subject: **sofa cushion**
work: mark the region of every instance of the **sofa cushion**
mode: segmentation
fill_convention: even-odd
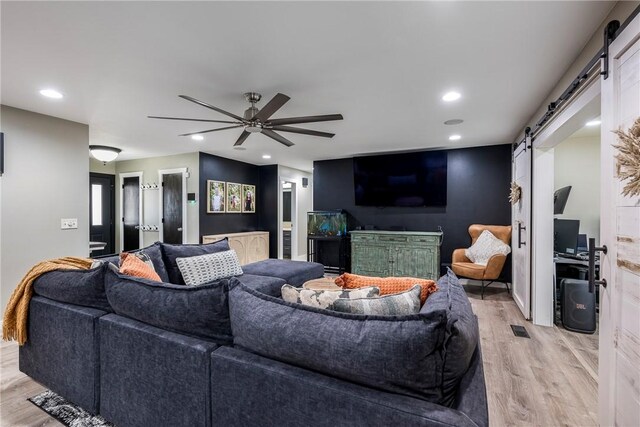
[[[421,285],[416,285],[408,291],[387,295],[376,298],[336,299],[334,303],[329,307],[332,310],[340,312],[367,315],[402,315],[417,314],[420,309],[420,301]]]
[[[176,259],[179,257],[183,258],[220,252],[230,250],[228,243],[228,238],[221,239],[223,240],[208,244],[172,244],[160,243],[169,282],[174,284],[185,285],[185,283],[178,267]]]
[[[436,283],[432,280],[408,277],[372,277],[348,273],[344,273],[335,279],[335,283],[339,286],[346,288],[356,288],[370,286],[375,286],[380,288],[381,295],[387,295],[406,291],[411,289],[415,284],[419,284],[421,288],[420,303],[424,304],[429,295],[438,290]]]
[[[189,286],[196,286],[216,280],[241,275],[243,273],[235,250],[229,250],[216,253],[189,257],[177,257],[176,261],[185,284]]]
[[[42,275],[35,280],[33,285],[35,294],[57,301],[72,304],[100,309],[106,311],[111,312],[112,310],[105,293],[104,283],[107,264],[88,270],[57,270],[48,272]]]
[[[431,295],[421,310],[421,314],[429,314],[433,312],[439,312],[442,306],[447,306],[447,320],[445,332],[445,344],[442,350],[443,363],[442,382],[443,398],[441,403],[451,407],[455,399],[460,380],[467,370],[470,364],[479,341],[478,323],[477,318],[473,312],[468,298],[456,275],[448,268],[447,274],[439,279],[438,283],[440,290]]]
[[[323,277],[324,273],[324,265],[317,263],[311,262],[272,259],[268,259],[249,264],[243,266],[243,272],[247,274],[282,278],[289,284],[293,286],[298,287],[307,281]]]
[[[286,302],[281,299],[264,294],[248,287],[235,278],[230,280],[229,308],[235,346],[263,356],[378,389],[420,398],[438,403],[442,398],[443,349],[447,324],[446,307],[426,313],[403,316],[368,316],[335,312]]]
[[[152,281],[145,279],[123,275],[110,268],[105,272],[105,288],[108,300],[115,313],[161,328],[190,335],[211,339],[219,343],[228,343],[232,342],[228,308],[228,293],[229,285],[227,280],[222,280],[196,287],[189,287]]]
[[[336,300],[341,299],[349,300],[352,299],[375,298],[379,296],[380,292],[379,288],[373,287],[362,288],[351,290],[318,290],[299,288],[294,287],[290,285],[283,285],[281,289],[281,295],[283,300],[292,303],[296,303],[318,308],[327,309],[333,309],[333,305]],[[348,311],[346,310],[337,310],[340,311]]]
[[[252,275],[250,274],[244,274],[236,278],[249,287],[265,294],[276,297],[280,297],[282,286],[286,283],[284,279],[273,277]]]

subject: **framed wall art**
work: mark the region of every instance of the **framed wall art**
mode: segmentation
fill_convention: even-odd
[[[243,184],[242,189],[242,213],[255,213],[256,203],[256,189],[255,185],[249,185]]]
[[[207,180],[207,193],[208,191],[207,213],[224,213],[226,209],[226,187],[225,182],[213,180]]]
[[[242,213],[242,184],[236,183],[226,182],[226,213]]]

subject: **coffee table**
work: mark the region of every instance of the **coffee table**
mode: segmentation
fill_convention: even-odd
[[[324,278],[315,279],[305,282],[302,286],[303,289],[316,290],[341,290],[342,288],[336,285],[333,278],[328,278],[322,277]]]

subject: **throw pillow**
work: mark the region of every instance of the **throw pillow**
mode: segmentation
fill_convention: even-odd
[[[236,252],[233,250],[183,258],[179,257],[175,259],[183,279],[187,286],[196,286],[220,279],[234,276],[238,276],[243,274]]]
[[[417,284],[410,289],[411,290],[395,294],[383,296],[378,298],[341,299],[336,299],[329,308],[335,311],[347,313],[367,315],[386,315],[401,316],[419,313],[421,305],[420,300],[421,290],[421,286]]]
[[[494,236],[489,230],[484,230],[473,245],[469,248],[465,250],[465,256],[474,263],[477,264],[486,266],[490,258],[495,255],[508,255],[511,251],[510,246]]]
[[[423,305],[429,295],[438,290],[437,284],[432,280],[406,277],[392,277],[384,278],[363,276],[349,273],[345,273],[335,279],[335,283],[339,286],[349,289],[373,286],[380,288],[380,295],[387,295],[405,291],[410,289],[418,283],[421,287],[420,301]]]
[[[161,282],[161,279],[153,267],[153,264],[149,265],[136,254],[126,253],[122,253],[120,256],[120,265],[119,272],[131,276],[139,277],[155,281]]]
[[[330,307],[333,302],[339,298],[347,299],[362,298],[372,298],[380,296],[380,290],[376,287],[369,287],[350,290],[316,290],[299,288],[286,284],[281,287],[282,299],[287,302],[302,304],[308,306],[325,309]]]
[[[127,256],[134,256],[138,258],[150,267],[155,271],[155,267],[151,258],[145,251],[141,250],[134,252],[123,252],[120,254],[120,258],[119,265],[122,265],[122,263]]]

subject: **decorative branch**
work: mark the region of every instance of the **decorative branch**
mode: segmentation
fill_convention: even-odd
[[[514,181],[511,183],[509,199],[512,205],[513,205],[517,204],[520,200],[521,199],[522,191],[521,187]]]
[[[628,181],[623,188],[622,195],[626,197],[635,197],[640,196],[640,118],[638,118],[626,133],[621,129],[614,131],[618,138],[618,144],[613,146],[619,151],[615,158],[617,162],[616,167],[616,176],[622,181]]]

